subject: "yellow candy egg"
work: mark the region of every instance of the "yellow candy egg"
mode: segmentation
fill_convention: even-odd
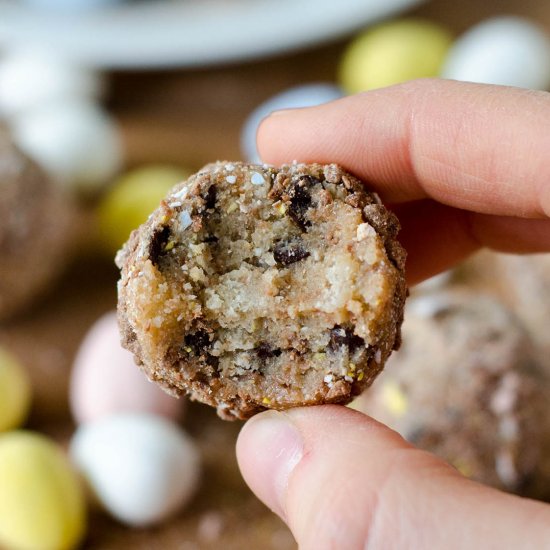
[[[103,248],[109,253],[114,253],[126,242],[132,230],[136,228],[145,221],[149,215],[166,195],[169,189],[179,182],[187,178],[190,173],[181,168],[167,165],[149,165],[129,172],[118,179],[104,197],[99,206],[98,212],[100,236]]]
[[[76,547],[82,538],[85,527],[85,511],[84,498],[78,479],[61,450],[52,442],[42,435],[24,431],[15,431],[0,435],[0,547],[12,550],[64,550]]]
[[[24,369],[19,363],[16,358],[4,350],[0,348],[0,432],[13,429],[21,425],[27,416],[30,406],[31,396],[30,383],[27,375]]]
[[[340,84],[349,94],[387,86],[422,77],[433,77],[438,75],[452,41],[452,37],[447,30],[437,24],[419,19],[405,19],[378,25],[360,35],[349,45],[342,58],[339,70]]]

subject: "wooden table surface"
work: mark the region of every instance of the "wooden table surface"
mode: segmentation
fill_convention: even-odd
[[[308,51],[259,62],[205,70],[116,73],[111,76],[111,91],[106,103],[121,125],[130,166],[151,162],[171,162],[194,168],[216,159],[240,159],[239,132],[244,119],[256,105],[274,93],[297,84],[335,79],[337,62],[346,43],[340,42]],[[183,424],[196,438],[203,454],[205,474],[201,490],[189,508],[167,524],[154,529],[134,530],[126,528],[98,513],[92,514],[85,548],[96,549],[255,549],[283,549],[295,547],[292,537],[284,525],[253,496],[240,477],[234,455],[234,442],[241,424],[220,422],[211,409],[193,403]],[[68,411],[67,388],[72,360],[83,334],[98,316],[115,305],[116,270],[109,260],[82,253],[56,287],[31,311],[0,329],[0,340],[16,352],[29,368],[35,389],[34,407],[30,427],[42,430],[66,443],[73,429]],[[486,16],[510,13],[530,16],[550,31],[550,3],[538,0],[433,0],[412,12],[442,23],[458,34]]]

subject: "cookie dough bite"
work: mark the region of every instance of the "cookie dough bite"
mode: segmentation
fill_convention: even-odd
[[[42,170],[19,151],[12,143],[6,131],[0,129],[0,322],[27,305],[41,292],[47,287],[64,266],[71,241],[71,227],[74,213],[72,204],[54,182],[49,179]]]
[[[176,186],[144,225],[135,231],[116,259],[121,271],[118,308],[123,344],[132,351],[148,376],[174,394],[189,393],[193,398],[217,407],[218,413],[224,419],[247,418],[262,410],[328,403],[347,403],[371,383],[398,342],[406,290],[404,275],[405,252],[396,240],[398,221],[361,182],[335,165],[295,164],[276,167],[220,162],[207,166],[184,183]]]
[[[352,405],[395,429],[414,445],[438,455],[452,464],[465,475],[473,479],[505,490],[521,492],[534,474],[540,454],[544,430],[541,420],[546,414],[544,377],[533,360],[531,343],[521,324],[510,311],[493,298],[478,293],[463,291],[442,291],[408,300],[403,328],[403,347],[390,361],[386,370],[372,388]]]
[[[525,256],[499,254],[498,259],[498,267],[506,287],[506,296],[512,308],[525,324],[534,340],[540,348],[546,359],[550,375],[550,335],[549,331],[550,321],[550,253]]]

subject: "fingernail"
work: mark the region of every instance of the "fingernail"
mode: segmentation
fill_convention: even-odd
[[[272,111],[268,116],[268,117],[277,116],[286,115],[291,112],[298,110],[295,108],[288,108],[284,109],[280,109]]]
[[[252,466],[254,473],[251,480],[252,488],[256,493],[272,510],[285,519],[285,497],[291,473],[300,461],[303,455],[303,440],[301,434],[285,413],[270,411],[253,418],[246,426],[246,449],[249,454],[248,461],[252,460]]]

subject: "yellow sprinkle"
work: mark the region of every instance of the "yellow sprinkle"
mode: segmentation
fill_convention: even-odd
[[[461,460],[457,460],[453,462],[454,467],[464,476],[467,477],[471,477],[473,473],[471,466],[467,463]]]
[[[273,206],[281,215],[284,215],[286,213],[287,209],[286,205],[282,202],[281,201],[277,201]]]
[[[271,404],[271,400],[269,398],[265,397],[262,399],[262,403],[266,405],[270,405]]]
[[[184,348],[186,352],[190,353],[192,350],[192,348],[188,346]]]
[[[350,369],[352,372],[356,370],[356,365],[354,363],[350,363],[349,368],[350,366]]]
[[[227,209],[227,213],[231,213],[238,209],[238,204],[235,202],[234,202],[230,204]]]
[[[354,378],[355,377],[355,373],[354,372],[350,370],[351,371],[347,372],[346,376],[350,378]]]
[[[173,249],[175,245],[175,241],[170,241],[165,245],[164,250],[165,251],[169,251]]]
[[[362,371],[360,371],[357,378],[358,381],[362,381],[362,380],[364,377],[364,372]]]
[[[165,214],[161,219],[161,223],[165,223],[169,219],[168,215]]]
[[[390,412],[396,416],[401,416],[406,413],[408,407],[407,398],[403,392],[395,382],[390,381],[385,384],[382,389],[382,398],[383,402]]]

